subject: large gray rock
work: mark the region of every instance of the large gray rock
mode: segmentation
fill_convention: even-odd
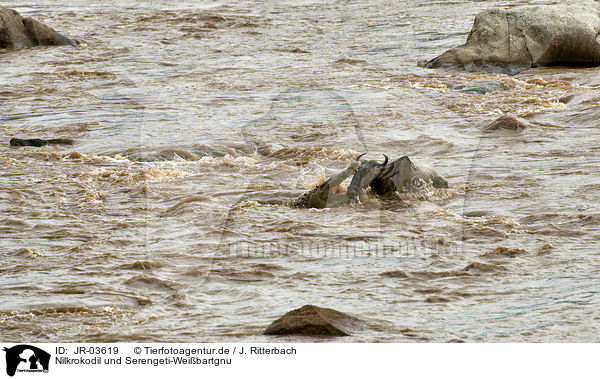
[[[427,68],[448,67],[455,67],[469,70],[481,68],[493,71],[510,72],[517,72],[530,67],[557,65],[592,66],[600,65],[600,3],[593,0],[566,0],[559,4],[517,8],[512,10],[494,9],[482,12],[476,16],[473,27],[465,44],[449,50],[424,64]]]
[[[26,47],[48,45],[52,46],[57,45],[76,45],[76,42],[64,36],[48,26],[32,18],[23,18],[19,13],[14,10],[5,8],[0,6],[0,48],[22,48]]]

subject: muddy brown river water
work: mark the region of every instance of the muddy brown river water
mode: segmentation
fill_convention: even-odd
[[[310,303],[350,313],[366,321],[369,327],[353,336],[333,339],[338,342],[523,342],[600,342],[600,174],[600,70],[596,68],[538,68],[515,75],[427,70],[416,64],[465,41],[475,13],[493,6],[514,7],[555,1],[253,1],[70,1],[68,6],[54,0],[31,2],[5,1],[2,5],[33,16],[82,43],[79,47],[44,47],[0,52],[0,334],[3,341],[73,342],[152,341],[179,342],[315,341],[311,338],[262,336],[264,328],[285,312]],[[415,162],[430,165],[449,180],[450,188],[407,195],[390,202],[366,198],[362,205],[318,210],[292,209],[284,204],[327,176],[343,169],[362,151],[371,159],[409,155]],[[73,146],[8,147],[11,137],[74,138]],[[528,127],[522,131],[484,131],[484,127],[505,113],[520,117]]]

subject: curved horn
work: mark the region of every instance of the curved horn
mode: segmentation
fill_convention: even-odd
[[[358,160],[363,156],[367,154],[366,152],[362,154],[360,154],[360,155],[356,157],[356,161],[360,161]]]
[[[389,160],[387,155],[383,154],[385,158],[384,162],[380,164],[380,166],[384,166],[388,163],[388,159]]]

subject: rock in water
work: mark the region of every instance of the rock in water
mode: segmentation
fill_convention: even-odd
[[[5,48],[21,48],[35,46],[76,45],[76,42],[64,36],[48,26],[32,18],[23,18],[17,11],[0,6],[0,49]]]
[[[424,64],[426,68],[449,67],[461,68],[467,70],[482,69],[501,72],[516,73],[530,67],[557,65],[582,66],[600,66],[600,3],[593,0],[566,0],[558,4],[519,8],[510,10],[492,9],[478,14],[466,43],[451,49]]]
[[[320,336],[348,336],[353,331],[361,327],[364,322],[350,315],[332,309],[319,307],[312,305],[306,305],[302,307],[291,311],[274,321],[262,334],[269,335],[297,335]]]
[[[38,147],[55,144],[62,145],[72,145],[74,141],[70,139],[65,138],[49,139],[38,139],[40,138],[29,139],[11,138],[10,143],[9,141],[10,146],[29,146]]]

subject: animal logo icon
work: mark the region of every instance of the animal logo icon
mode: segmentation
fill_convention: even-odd
[[[51,355],[45,351],[32,345],[21,344],[12,347],[3,349],[6,353],[6,369],[8,376],[14,376],[17,371],[36,372],[48,372]]]

